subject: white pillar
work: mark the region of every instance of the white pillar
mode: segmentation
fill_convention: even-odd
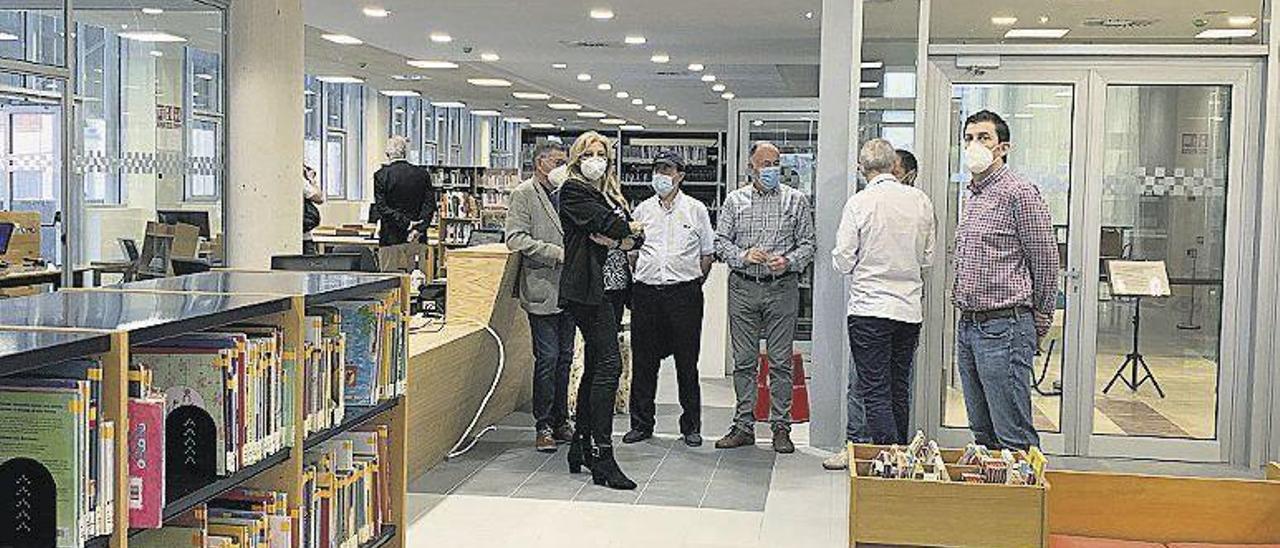
[[[230,10],[228,76],[229,88],[227,153],[230,179],[226,185],[227,239],[228,265],[237,268],[267,268],[273,255],[301,253],[301,184],[303,124],[303,70],[304,27],[301,0],[252,0],[232,2]]]
[[[846,391],[848,366],[845,282],[831,266],[831,253],[844,204],[851,192],[850,183],[856,179],[852,170],[857,149],[857,137],[863,0],[822,0],[821,54],[819,108],[819,130],[815,214],[817,241],[815,260],[813,349],[809,388],[811,405],[810,445],[833,450],[841,447],[845,441]]]

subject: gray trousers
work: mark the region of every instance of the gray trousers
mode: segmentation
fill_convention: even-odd
[[[758,281],[746,279],[737,275],[730,275],[728,302],[729,326],[734,364],[733,376],[737,402],[733,427],[754,434],[754,409],[756,404],[759,343],[761,337],[765,339],[770,366],[769,377],[771,407],[770,420],[773,428],[790,430],[793,383],[792,378],[792,358],[799,304],[798,276],[792,274],[779,279]]]

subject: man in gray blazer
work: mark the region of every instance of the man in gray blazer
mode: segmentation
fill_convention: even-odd
[[[533,411],[537,432],[535,447],[540,452],[556,452],[558,443],[567,443],[573,439],[573,430],[567,421],[567,404],[570,369],[573,360],[575,331],[574,323],[568,312],[558,307],[560,277],[564,261],[563,230],[558,212],[559,205],[558,184],[552,181],[549,175],[555,168],[565,165],[567,158],[563,145],[553,142],[544,142],[534,150],[534,176],[520,184],[512,193],[505,228],[505,239],[510,250],[521,254],[519,285],[520,299],[529,319],[535,360],[533,387]]]

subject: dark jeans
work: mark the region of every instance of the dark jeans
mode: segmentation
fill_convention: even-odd
[[[701,404],[698,365],[702,327],[704,299],[700,280],[671,286],[651,286],[637,284],[633,287],[632,320],[633,369],[631,382],[630,405],[631,429],[652,434],[655,426],[655,399],[661,362],[666,356],[674,355],[679,399],[682,409],[679,425],[682,434],[701,433]]]
[[[1028,312],[1021,312],[1015,317],[989,320],[981,323],[965,320],[959,322],[958,341],[958,368],[962,383],[969,423],[976,442],[993,449],[1027,449],[1032,446],[1039,446],[1039,438],[1034,426],[1031,408],[1030,387],[1037,342],[1037,335],[1032,314]]]
[[[625,311],[631,304],[632,291],[631,288],[617,290],[607,290],[605,294],[606,305],[610,307],[615,319],[615,327],[617,332],[621,333],[623,329],[623,318]]]
[[[567,423],[567,402],[570,371],[574,356],[575,328],[571,315],[565,311],[559,314],[547,315],[528,314],[533,343],[534,358],[533,397],[533,413],[538,431],[557,428]]]
[[[911,393],[911,376],[921,325],[874,317],[850,316],[847,321],[851,352],[857,373],[851,375],[850,393],[858,396],[865,411],[865,428],[873,443],[883,445],[895,444],[904,445],[908,443]],[[848,430],[853,431],[857,428],[851,420]],[[850,417],[855,412],[851,408]]]
[[[611,445],[613,409],[621,372],[621,362],[614,311],[607,302],[596,305],[571,304],[567,309],[584,338],[584,366],[576,403],[576,426],[581,432],[584,427],[597,445]]]
[[[308,239],[304,239],[302,243],[304,255],[313,256],[319,254],[318,245],[312,240]]]

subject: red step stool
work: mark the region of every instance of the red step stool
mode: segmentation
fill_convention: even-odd
[[[792,370],[793,389],[791,414],[793,423],[803,423],[810,421],[810,409],[807,388],[807,383],[803,363],[803,358],[799,352],[794,352],[792,358]],[[757,378],[757,397],[754,411],[755,419],[762,422],[769,419],[771,400],[768,381],[770,364],[767,354],[761,353],[759,357],[759,370]]]

